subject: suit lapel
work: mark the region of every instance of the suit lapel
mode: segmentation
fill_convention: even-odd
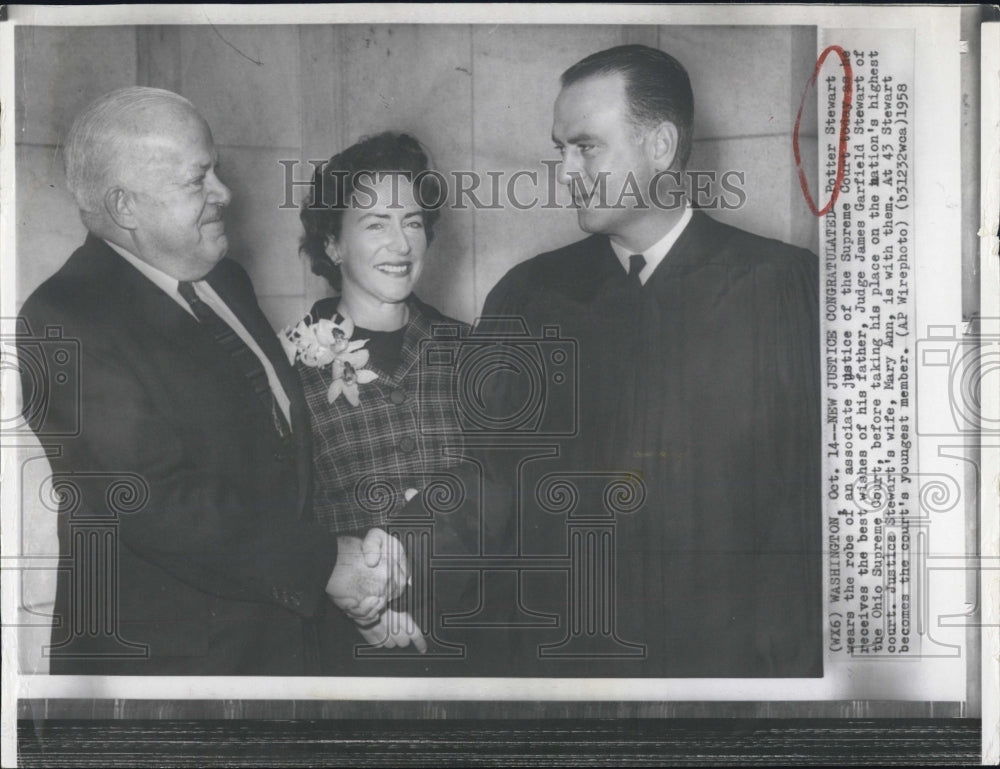
[[[290,365],[275,332],[259,307],[248,278],[244,281],[237,279],[233,266],[225,259],[205,278],[252,336],[271,363],[289,400],[292,437],[295,449],[299,487],[299,510],[302,514],[307,508],[311,493],[311,434],[308,413],[298,376]]]
[[[298,378],[288,360],[275,332],[261,310],[252,291],[252,286],[243,287],[228,275],[230,265],[220,265],[206,278],[209,283],[251,335],[273,366],[280,382],[294,409],[297,401],[304,405]],[[293,420],[292,431],[299,431],[304,427]]]
[[[128,307],[127,317],[145,326],[147,333],[155,333],[162,337],[170,347],[181,349],[206,361],[213,361],[217,358],[214,345],[200,332],[198,322],[175,301],[132,265],[101,240],[91,235],[88,239],[89,270],[101,274],[101,282],[108,294]]]
[[[192,357],[200,367],[219,371],[221,377],[231,375],[231,368],[215,342],[201,330],[197,320],[164,292],[101,240],[91,235],[85,245],[81,269],[89,273],[101,273],[102,281],[110,296],[118,298],[130,308],[133,322],[144,326],[147,333],[154,333],[179,354]],[[305,512],[311,493],[311,437],[306,407],[297,377],[288,364],[280,344],[252,294],[248,297],[229,273],[232,268],[223,261],[208,277],[208,282],[246,328],[272,363],[289,399],[299,490],[298,513]]]

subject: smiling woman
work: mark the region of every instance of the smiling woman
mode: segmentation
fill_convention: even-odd
[[[316,171],[310,196],[300,212],[305,233],[300,244],[315,274],[322,277],[341,295],[317,302],[305,319],[281,335],[303,384],[313,432],[314,516],[333,533],[388,527],[410,498],[409,490],[426,487],[431,477],[457,464],[443,449],[456,446],[459,428],[454,401],[456,371],[452,366],[427,366],[421,355],[422,345],[441,327],[451,327],[458,338],[461,326],[412,294],[423,269],[438,212],[425,202],[438,198],[426,155],[419,142],[407,134],[384,133],[365,139],[340,153]],[[353,672],[362,661],[353,648],[364,642],[385,648],[413,646],[420,651],[426,650],[425,631],[410,615],[417,614],[410,598],[389,608],[373,626],[352,630],[344,617],[331,615],[322,628],[323,655],[331,674]],[[384,672],[384,659],[366,670],[368,674]]]
[[[327,237],[326,253],[341,270],[343,310],[360,323],[374,330],[393,330],[406,322],[407,308],[405,303],[422,271],[427,242],[424,220],[425,213],[416,200],[409,185],[405,185],[394,195],[393,186],[397,178],[385,177],[373,187],[374,200],[371,206],[349,208],[345,212],[339,237]]]

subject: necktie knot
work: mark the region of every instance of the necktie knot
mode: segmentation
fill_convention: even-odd
[[[192,283],[181,280],[178,284],[178,292],[191,308],[198,320],[203,323],[206,319],[206,310],[212,312],[197,294]]]
[[[641,283],[639,275],[646,264],[646,258],[641,254],[632,254],[629,258],[629,262],[628,279],[630,283]]]

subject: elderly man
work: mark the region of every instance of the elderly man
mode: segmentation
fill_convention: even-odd
[[[39,438],[52,447],[53,485],[65,490],[59,524],[60,552],[66,568],[59,573],[50,657],[52,674],[307,674],[317,669],[314,618],[336,604],[362,622],[371,621],[407,580],[405,559],[384,532],[372,530],[365,539],[333,537],[310,520],[310,430],[297,380],[258,305],[248,275],[226,255],[228,245],[223,216],[232,196],[217,174],[217,157],[209,127],[188,100],[166,90],[135,87],[112,92],[89,106],[73,123],[65,145],[67,180],[89,233],[85,243],[25,301],[22,313],[34,334],[54,329],[80,345],[79,392],[25,382],[26,415],[44,398],[46,427]],[[111,488],[130,488],[127,504]],[[72,429],[79,397],[80,429]]]
[[[546,576],[522,575],[524,608],[566,614],[566,599],[576,603],[577,619],[559,630],[526,632],[530,645],[518,658],[522,675],[822,676],[817,262],[814,254],[723,225],[690,206],[677,184],[691,151],[694,102],[688,75],[666,52],[631,44],[593,54],[565,71],[554,110],[553,139],[562,154],[561,181],[570,186],[585,239],[519,264],[504,277],[487,298],[483,316],[522,318],[536,335],[550,325],[579,345],[579,394],[577,434],[562,443],[558,460],[538,464],[539,472],[558,473],[559,464],[579,486],[583,477],[620,473],[635,487],[636,507],[615,511],[612,496],[582,498],[575,519],[614,520],[615,552],[599,555],[600,572],[584,574],[568,588]],[[530,506],[538,481],[526,472],[525,511],[518,536],[525,547],[566,552],[565,519]]]

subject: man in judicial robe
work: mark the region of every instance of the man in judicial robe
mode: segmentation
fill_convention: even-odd
[[[817,260],[812,253],[718,223],[668,191],[667,181],[685,168],[692,142],[693,98],[687,73],[671,55],[634,44],[593,54],[564,72],[554,111],[553,138],[562,155],[560,181],[570,186],[585,239],[515,266],[490,293],[483,311],[484,325],[519,318],[537,339],[548,325],[578,345],[576,434],[537,442],[558,444],[558,457],[524,464],[519,473],[521,512],[506,532],[522,554],[570,554],[574,565],[565,578],[559,570],[523,572],[519,612],[559,616],[557,628],[519,630],[512,666],[520,675],[793,677],[822,676],[820,440]],[[560,517],[545,500],[546,479],[563,474],[581,495],[573,511]],[[596,520],[602,533],[575,549],[567,527]],[[617,474],[631,486],[635,504],[616,505],[608,490]],[[511,412],[524,393],[508,392]]]
[[[18,339],[25,417],[49,452],[52,494],[59,499],[60,563],[51,646],[45,651],[54,674],[295,675],[318,671],[314,619],[338,606],[363,621],[406,583],[405,563],[386,553],[392,540],[376,529],[364,538],[331,536],[310,517],[311,437],[302,392],[277,338],[260,309],[247,273],[229,257],[223,214],[232,196],[217,174],[217,155],[208,126],[187,99],[165,90],[135,87],[117,90],[95,101],[76,118],[65,145],[67,179],[89,233],[84,244],[26,300],[21,315],[29,334]],[[56,348],[51,369],[38,365],[43,347]],[[77,375],[69,374],[74,349]]]

